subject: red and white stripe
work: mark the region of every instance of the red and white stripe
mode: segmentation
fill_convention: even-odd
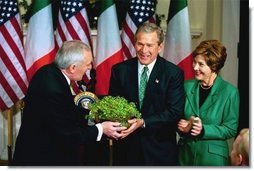
[[[58,24],[56,34],[56,40],[58,47],[60,47],[64,41],[73,40],[80,40],[85,43],[89,45],[91,48],[92,50],[92,44],[91,35],[88,17],[87,18],[87,13],[85,8],[84,8],[79,12],[77,13],[67,21],[66,22],[64,21],[60,11],[59,10],[58,19]]]
[[[13,17],[3,25],[0,28],[0,109],[3,111],[11,107],[18,101],[24,97],[27,90],[28,84],[26,72],[26,68],[24,60],[24,54],[23,41],[22,43],[23,38],[22,33],[20,19],[20,15],[16,13],[15,17]]]
[[[123,49],[124,58],[127,59],[131,57],[132,57],[136,56],[136,52],[134,46],[134,35],[137,29],[137,27],[130,17],[128,13],[127,13],[125,21],[124,21],[122,30],[121,37]]]

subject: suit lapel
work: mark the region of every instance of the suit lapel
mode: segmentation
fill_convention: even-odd
[[[54,74],[55,72],[56,76],[59,80],[59,83],[60,81],[63,88],[64,88],[64,92],[66,92],[66,96],[70,97],[68,98],[73,98],[73,95],[72,95],[70,87],[64,75],[61,71],[60,68],[59,70],[55,64],[52,64],[52,68],[55,70]]]
[[[198,104],[199,100],[199,88],[196,86],[198,86],[198,82],[195,82],[195,84],[193,84],[193,88],[192,86],[191,91],[186,92],[186,97],[190,104],[193,111],[196,116],[199,116],[199,102]]]
[[[152,90],[156,90],[158,85],[160,81],[160,77],[161,73],[163,70],[161,63],[161,61],[159,57],[158,57],[154,66],[152,70],[148,81],[143,102],[143,107],[147,105],[150,101],[149,98],[150,100],[150,93],[154,91]]]
[[[136,105],[140,105],[138,103],[139,99],[138,94],[139,89],[138,84],[138,62],[137,57],[133,59],[133,63],[131,63],[129,68],[131,69],[128,72],[127,70],[128,76],[126,77],[128,85],[126,85],[126,86],[128,90],[128,94],[130,95],[127,95],[131,98],[130,100],[134,102]]]

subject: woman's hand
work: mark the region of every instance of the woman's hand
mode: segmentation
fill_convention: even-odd
[[[203,128],[201,120],[199,117],[195,117],[193,123],[193,125],[191,131],[191,135],[196,136],[200,135],[202,130],[202,126]]]

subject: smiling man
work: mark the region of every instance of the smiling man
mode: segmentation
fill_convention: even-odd
[[[159,56],[160,51],[162,51],[164,36],[162,29],[153,23],[145,23],[139,27],[135,35],[135,48],[137,57],[128,60],[113,66],[111,76],[109,94],[116,96],[124,96],[129,102],[134,102],[142,114],[142,118],[140,119],[134,118],[128,122],[132,125],[126,130],[121,132],[123,139],[114,142],[113,148],[113,165],[119,165],[130,166],[137,165],[164,166],[177,165],[177,157],[178,153],[176,143],[176,131],[177,123],[183,114],[184,104],[183,72],[178,67]]]

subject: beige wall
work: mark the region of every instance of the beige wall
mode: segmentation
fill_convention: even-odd
[[[221,72],[222,77],[237,87],[238,73],[237,44],[239,40],[239,4],[240,0],[188,0],[188,4],[190,25],[192,35],[195,35],[195,33],[201,33],[201,36],[192,36],[192,50],[203,40],[210,39],[217,39],[221,41],[226,46],[228,55],[227,60],[224,67]],[[161,24],[162,28],[166,31],[166,23],[168,11],[170,0],[158,0],[157,10],[157,14],[165,14],[165,20]]]

